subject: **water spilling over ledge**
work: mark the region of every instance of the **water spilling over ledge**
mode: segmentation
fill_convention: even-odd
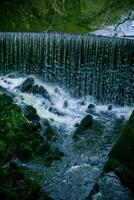
[[[133,105],[134,101],[134,91],[133,93],[134,85],[134,40],[114,38],[105,37],[89,35],[77,35],[57,33],[46,33],[0,33],[0,74],[7,74],[11,72],[21,72],[25,74],[40,74],[45,82],[56,83],[72,89],[74,95],[77,97],[88,95],[93,96],[97,102],[104,103],[112,103],[124,105]]]

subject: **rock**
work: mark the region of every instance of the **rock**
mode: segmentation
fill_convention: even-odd
[[[39,121],[40,118],[39,117],[37,114],[37,112],[35,108],[30,105],[27,105],[24,111],[24,116],[30,121]]]
[[[47,153],[51,151],[50,150],[51,147],[48,141],[47,140],[46,138],[43,143],[37,147],[37,151],[38,155],[43,156]]]
[[[133,111],[126,125],[122,131],[122,132],[120,135],[120,136],[114,145],[110,153],[109,154],[109,159],[107,164],[105,168],[108,171],[115,171],[118,176],[123,184],[128,187],[133,191],[134,191],[134,155],[133,157],[134,153],[134,111]]]
[[[40,121],[36,120],[35,119],[32,123],[32,129],[33,131],[37,131],[41,130],[41,126]]]
[[[46,119],[45,118],[42,122],[43,126],[48,127],[50,127],[50,124],[48,120]]]
[[[95,105],[93,104],[89,104],[87,110],[87,112],[93,113],[95,110]]]
[[[50,126],[48,127],[47,127],[45,131],[45,135],[48,140],[52,140],[54,138],[55,134],[52,128]]]
[[[34,83],[34,79],[31,77],[29,78],[27,78],[20,86],[20,91],[23,92],[28,92],[32,87]]]
[[[95,109],[95,105],[93,104],[89,104],[88,107],[88,109]]]
[[[86,115],[88,116],[85,116],[82,120],[80,124],[82,126],[86,129],[90,128],[93,122],[93,117],[90,115]]]
[[[45,98],[49,100],[51,99],[51,98],[47,90],[42,86],[35,85],[31,88],[30,92],[34,94],[40,95]]]
[[[55,87],[54,91],[55,93],[60,94],[59,88],[57,87]]]
[[[85,131],[90,128],[91,128],[91,127],[93,123],[93,117],[90,115],[88,115],[84,117],[78,126],[75,132],[75,136],[77,134],[79,134]]]
[[[50,107],[49,110],[49,112],[51,112],[59,116],[64,116],[65,114],[61,112],[56,108]]]
[[[109,111],[113,109],[112,105],[109,105],[108,108]]]
[[[18,152],[17,150],[16,155],[20,160],[25,161],[29,161],[32,157],[32,150],[30,146],[29,148],[29,146],[25,144],[21,144],[19,147]]]
[[[29,179],[29,176],[23,172],[24,171],[15,164],[16,163],[11,163],[10,165],[0,170],[0,199],[3,200],[13,200],[18,199],[16,200],[23,199],[27,200],[30,199],[40,199],[41,195],[40,193],[41,187],[41,186],[34,176],[30,174],[31,177]],[[29,189],[30,187],[30,191]],[[21,194],[20,192],[21,190]]]
[[[68,101],[66,99],[63,104],[63,108],[67,108],[68,106]]]
[[[13,101],[12,97],[4,93],[0,96],[5,99],[5,102],[3,103],[8,104],[12,104],[13,102]]]

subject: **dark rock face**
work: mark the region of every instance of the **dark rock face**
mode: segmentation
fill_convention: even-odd
[[[35,95],[39,95],[45,98],[46,99],[50,100],[51,98],[47,90],[42,86],[34,85],[34,80],[31,76],[30,78],[28,78],[23,82],[19,88],[20,88],[21,92],[25,92],[34,94]]]
[[[88,115],[84,117],[78,126],[74,134],[76,135],[81,133],[85,131],[90,128],[91,128],[91,127],[93,123],[93,117],[90,115]]]
[[[134,110],[128,122],[119,138],[113,147],[109,155],[109,160],[106,166],[106,171],[114,171],[115,173],[120,179],[124,185],[128,187],[133,191],[134,191],[134,155],[133,157],[134,153]]]
[[[31,77],[29,78],[28,78],[21,84],[20,89],[21,92],[28,92],[29,90],[30,89],[31,89],[34,83],[34,79]]]

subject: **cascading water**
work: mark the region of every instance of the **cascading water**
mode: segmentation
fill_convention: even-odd
[[[91,192],[101,173],[108,158],[108,154],[119,133],[125,122],[131,114],[133,108],[129,106],[134,104],[134,41],[132,40],[115,38],[101,37],[89,35],[77,35],[53,33],[0,33],[0,86],[14,96],[14,102],[23,107],[26,104],[31,105],[36,108],[38,114],[42,120],[47,119],[50,123],[52,127],[56,127],[58,134],[56,143],[66,155],[59,161],[54,161],[50,167],[45,167],[38,163],[16,163],[37,173],[36,172],[40,173],[43,178],[43,188],[56,200],[85,200]],[[51,101],[42,97],[42,96],[20,91],[19,87],[25,79],[26,74],[30,74],[34,78],[35,84],[41,86],[46,89],[51,97]],[[133,200],[130,196],[129,191],[124,189],[124,187],[117,181],[112,180],[113,190],[108,185],[109,193],[107,193],[107,189],[104,185],[102,189],[105,195],[106,199],[111,199],[111,194],[114,200]],[[79,139],[75,141],[72,137],[76,128],[76,124],[80,122],[83,117],[91,113],[93,117],[93,127],[80,135]],[[94,104],[98,102],[93,113],[87,109],[89,104]],[[109,111],[107,105],[102,104],[115,103],[119,106],[113,106]],[[102,200],[102,196],[101,192],[94,195],[94,200],[101,198]],[[50,106],[54,108],[58,114],[49,110]],[[120,195],[114,188],[118,186]],[[103,180],[100,180],[100,185],[103,185]],[[67,106],[63,107],[66,100]],[[69,89],[70,93],[65,88]]]
[[[134,87],[134,41],[127,39],[112,38],[89,35],[77,35],[53,33],[0,33],[0,70],[2,74],[6,74],[10,72],[22,72],[26,74],[38,74],[42,75],[44,81],[57,83],[72,89],[74,95],[77,97],[88,95],[93,96],[97,102],[106,103],[112,103],[124,105],[132,105],[134,102],[134,95],[133,91]]]

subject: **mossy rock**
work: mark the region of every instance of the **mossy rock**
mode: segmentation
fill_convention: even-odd
[[[54,139],[56,135],[53,129],[49,126],[50,127],[47,127],[45,131],[45,135],[48,140],[50,140]]]
[[[81,121],[79,125],[77,127],[73,137],[74,137],[74,138],[78,136],[76,135],[78,135],[85,132],[86,130],[92,127],[93,121],[93,117],[90,115],[86,115]]]
[[[27,161],[31,160],[33,154],[33,150],[32,149],[29,145],[25,144],[21,144],[19,147],[19,148],[16,153],[16,155],[19,159],[23,161]]]
[[[11,164],[10,166],[0,170],[0,199],[5,200],[16,200],[27,199],[25,200],[31,199],[36,200],[39,198],[40,194],[40,185],[39,185],[34,181],[31,180],[24,175],[21,169],[18,168],[16,164]]]
[[[38,117],[37,112],[35,108],[30,105],[28,105],[28,107],[27,105],[25,109],[24,116],[30,121],[39,121],[39,115]]]

